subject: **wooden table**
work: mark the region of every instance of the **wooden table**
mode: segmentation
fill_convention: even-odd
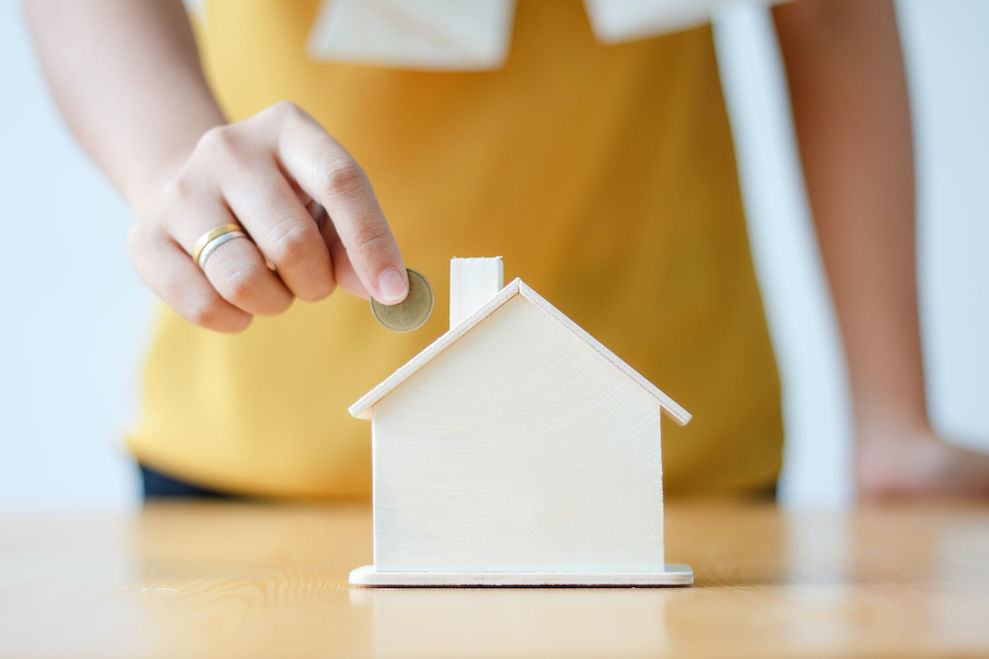
[[[989,655],[989,505],[931,505],[863,509],[849,513],[787,513],[765,504],[698,502],[669,504],[667,517],[668,559],[692,564],[698,581],[694,587],[671,589],[361,589],[347,587],[347,572],[371,559],[370,508],[362,503],[317,506],[193,503],[154,504],[129,516],[0,516],[0,656],[199,656],[212,657],[341,656],[426,657],[511,656],[745,656],[758,657],[850,654],[893,656],[962,654]]]

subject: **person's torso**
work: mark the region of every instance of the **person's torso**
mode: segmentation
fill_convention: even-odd
[[[231,120],[243,119],[284,98],[298,103],[346,146],[367,171],[409,266],[424,272],[435,286],[437,311],[422,329],[406,335],[392,333],[375,323],[366,302],[339,292],[316,304],[298,302],[283,316],[257,319],[245,333],[231,337],[195,328],[164,308],[146,367],[143,416],[128,440],[140,460],[210,486],[271,496],[350,496],[370,493],[370,424],[348,417],[347,406],[445,331],[449,257],[503,255],[506,280],[518,276],[695,415],[689,426],[664,434],[664,481],[669,493],[755,489],[772,485],[780,466],[781,435],[778,381],[748,247],[727,120],[709,27],[610,47],[596,43],[579,0],[524,0],[518,3],[509,59],[499,71],[463,73],[422,72],[310,60],[304,44],[319,2],[210,0],[201,51],[213,88]]]

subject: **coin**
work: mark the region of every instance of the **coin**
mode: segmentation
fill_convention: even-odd
[[[376,300],[372,297],[370,303],[372,313],[379,323],[388,329],[398,332],[408,332],[419,328],[427,321],[431,314],[434,304],[434,293],[429,281],[420,273],[411,269],[407,269],[409,284],[409,292],[407,296],[402,302],[392,305],[386,305]]]

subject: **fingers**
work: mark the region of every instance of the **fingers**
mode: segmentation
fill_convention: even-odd
[[[137,226],[132,230],[129,245],[131,259],[145,284],[170,307],[191,323],[220,332],[233,333],[242,331],[250,325],[252,316],[224,299],[193,262],[186,252],[163,232],[147,230],[143,227]]]
[[[334,277],[336,282],[340,287],[353,295],[367,299],[370,295],[361,282],[347,256],[346,250],[341,242],[332,222],[326,220],[321,226],[321,232],[325,243],[329,248],[334,271]]]
[[[349,154],[308,115],[290,103],[281,103],[244,121],[211,129],[202,137],[182,168],[152,203],[146,205],[131,234],[132,261],[146,283],[175,310],[196,324],[227,332],[243,330],[255,315],[272,315],[287,310],[295,297],[313,301],[327,297],[338,284],[349,292],[390,304],[402,301],[408,293],[408,280],[402,256],[365,174]],[[250,238],[238,237],[215,243],[201,270],[190,258],[200,237],[223,224],[241,225]]]
[[[218,294],[231,304],[251,315],[273,315],[283,312],[292,305],[293,295],[276,275],[267,268],[263,257],[253,242],[244,238],[237,238],[223,243],[213,251],[205,263],[203,272]],[[166,221],[166,226],[174,239],[185,251],[192,266],[199,268],[189,257],[200,237],[211,229],[227,224],[237,224],[236,220],[220,199],[199,197],[185,206],[188,212],[175,214]]]
[[[335,289],[335,283],[328,248],[321,235],[319,226],[275,164],[271,163],[242,172],[225,180],[222,190],[226,202],[256,243],[261,252],[274,264],[281,279],[296,296],[304,300],[315,301],[325,298]]]
[[[309,116],[294,106],[281,104],[274,110],[288,116],[278,137],[277,152],[279,160],[289,174],[308,195],[325,207],[339,237],[344,253],[332,255],[339,270],[341,256],[351,265],[364,290],[383,303],[394,304],[403,300],[408,293],[408,280],[402,256],[365,173],[345,149]]]

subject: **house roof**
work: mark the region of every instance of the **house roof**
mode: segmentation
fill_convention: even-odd
[[[688,412],[532,289],[520,279],[516,278],[474,312],[444,334],[352,405],[348,410],[355,418],[370,419],[373,406],[444,350],[515,296],[520,295],[551,318],[650,395],[656,399],[662,410],[681,426],[686,424],[692,418]]]

